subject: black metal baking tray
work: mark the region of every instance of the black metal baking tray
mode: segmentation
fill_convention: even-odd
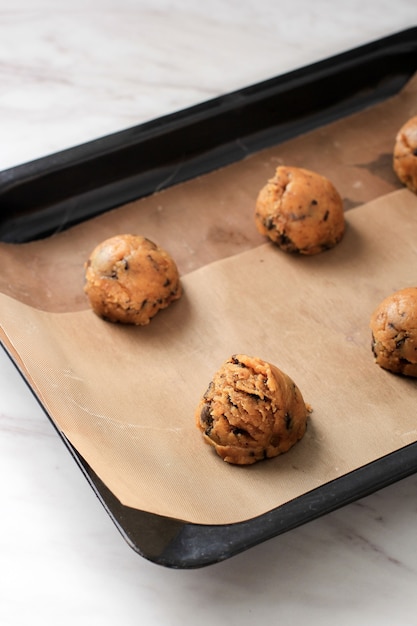
[[[398,92],[417,70],[417,28],[411,28],[325,60],[161,118],[53,155],[0,172],[0,241],[18,243],[44,237],[130,201],[236,161],[250,153],[285,140],[381,101]],[[136,552],[154,562],[170,568],[196,568],[218,562],[371,493],[417,471],[417,444],[411,444],[360,468],[256,518],[230,525],[197,525],[126,507],[117,500],[73,447],[60,432],[69,450],[122,535]]]

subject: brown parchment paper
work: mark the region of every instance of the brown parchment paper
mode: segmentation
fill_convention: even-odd
[[[417,74],[399,94],[375,106],[245,158],[231,165],[116,209],[45,240],[14,246],[0,243],[0,291],[38,308],[51,311],[72,311],[85,309],[86,302],[82,289],[83,274],[80,270],[92,249],[102,240],[117,233],[130,232],[143,233],[163,246],[174,256],[182,275],[216,260],[237,254],[264,242],[254,227],[253,216],[255,199],[260,189],[273,174],[276,166],[283,163],[309,168],[329,177],[342,195],[346,211],[401,187],[392,169],[392,151],[397,131],[408,118],[417,114]]]
[[[139,509],[196,523],[215,524],[238,522],[263,513],[352,470],[417,440],[417,381],[392,375],[374,364],[370,348],[369,315],[382,298],[394,290],[417,283],[417,197],[401,188],[392,173],[391,159],[393,139],[400,124],[417,110],[414,79],[399,96],[361,113],[197,179],[120,208],[42,241],[19,245],[1,244],[0,313],[1,337],[55,423],[121,502]],[[215,369],[234,352],[245,352],[269,360],[292,376],[313,409],[306,436],[287,455],[246,468],[224,464],[204,442],[194,425],[194,410]],[[160,243],[174,255],[182,273],[184,297],[156,316],[148,327],[134,328],[104,323],[89,310],[83,291],[83,263],[94,245],[105,237],[120,232],[140,232]],[[253,222],[254,202],[258,191],[280,161],[310,167],[330,177],[340,189],[348,209],[346,235],[337,248],[312,258],[286,255],[257,235]]]

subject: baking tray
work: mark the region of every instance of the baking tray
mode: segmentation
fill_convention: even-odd
[[[377,103],[398,92],[417,70],[417,28],[411,28],[309,66],[228,94],[164,117],[5,171],[0,172],[0,240],[12,243],[24,242],[44,237],[133,200],[239,160],[250,153],[281,142]],[[173,568],[197,568],[221,561],[377,490],[417,471],[417,444],[411,444],[307,493],[267,513],[243,522],[224,525],[208,525],[192,524],[123,506],[107,488],[64,436],[59,433],[106,510],[129,545],[142,556],[158,564]]]

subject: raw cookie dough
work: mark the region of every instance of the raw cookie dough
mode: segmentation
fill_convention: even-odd
[[[215,374],[197,408],[195,416],[197,427],[202,431],[205,441],[214,447],[218,455],[225,461],[233,464],[248,465],[263,459],[274,457],[289,450],[305,433],[308,415],[311,409],[307,407],[298,388],[290,378],[276,367],[258,358],[237,354],[225,362]]]
[[[313,255],[334,247],[343,237],[345,225],[343,202],[338,192],[328,179],[312,171],[295,167],[279,166],[274,175],[261,190],[257,198],[255,214],[255,223],[259,232],[268,237],[285,252]]]
[[[394,149],[393,160],[393,168],[400,181],[416,194],[417,192],[417,116],[408,120],[397,133]]]
[[[392,372],[408,376],[417,377],[417,287],[411,287],[397,291],[383,300],[372,314],[370,325],[372,332],[372,349],[376,362],[379,366]]]
[[[167,307],[173,301],[181,297],[182,289],[176,264],[167,252],[145,237],[127,234],[112,237],[99,244],[92,252],[85,266],[85,276],[86,280],[84,290],[88,297],[93,311],[107,321],[138,325],[146,325],[158,311]]]

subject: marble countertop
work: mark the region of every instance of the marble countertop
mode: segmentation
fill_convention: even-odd
[[[34,624],[124,624],[227,624],[243,626],[256,621],[301,624],[417,625],[414,593],[417,585],[417,474],[346,507],[216,565],[193,571],[169,570],[151,563],[134,553],[118,533],[36,401],[5,354],[0,351],[0,485],[3,503],[0,518],[0,615],[3,626]],[[0,0],[0,170],[31,160],[137,124],[319,60],[417,24],[416,0],[368,0],[323,0],[282,0],[213,0],[208,4],[183,0],[16,0],[14,4]]]

